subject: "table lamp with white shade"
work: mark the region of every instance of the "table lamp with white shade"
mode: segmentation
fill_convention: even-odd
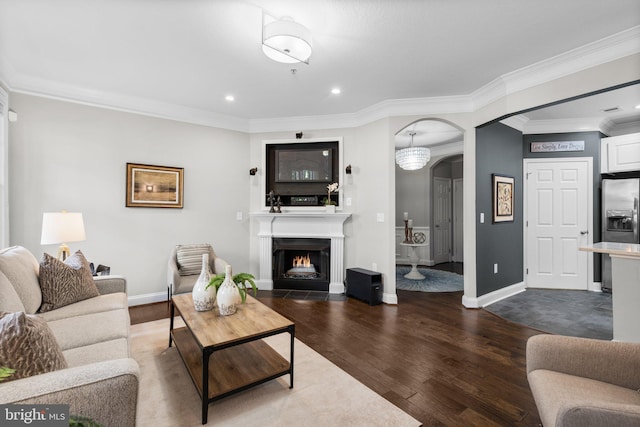
[[[58,251],[58,259],[64,261],[70,254],[70,249],[66,243],[82,241],[86,239],[82,213],[78,213],[62,211],[63,212],[47,212],[43,213],[43,218],[41,240],[41,245],[60,244]]]

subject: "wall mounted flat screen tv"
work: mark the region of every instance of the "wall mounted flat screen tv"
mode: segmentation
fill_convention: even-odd
[[[332,178],[332,150],[328,149],[283,149],[275,151],[275,182],[281,183],[292,182],[331,182]]]
[[[323,141],[321,142],[268,144],[266,148],[266,183],[265,206],[269,206],[269,192],[273,191],[276,196],[280,197],[283,206],[321,206],[327,195],[327,185],[339,181],[339,141]],[[332,193],[331,198],[334,203],[338,203],[338,193]]]

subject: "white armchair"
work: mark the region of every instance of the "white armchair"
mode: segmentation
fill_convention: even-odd
[[[189,245],[178,245],[172,249],[169,257],[167,277],[168,283],[168,300],[171,300],[172,295],[191,292],[201,270],[202,260],[202,255],[208,253],[211,272],[215,274],[223,273],[228,263],[216,255],[211,245],[207,244],[191,244]]]

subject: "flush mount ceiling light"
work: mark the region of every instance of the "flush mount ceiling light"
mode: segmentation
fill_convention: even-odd
[[[312,46],[311,33],[307,28],[288,17],[265,24],[263,18],[262,46],[264,54],[275,61],[283,63],[295,63],[302,62],[308,64],[312,51]]]
[[[418,170],[425,166],[430,159],[430,150],[425,147],[413,147],[413,139],[416,134],[415,130],[408,133],[411,137],[410,146],[396,151],[396,162],[403,170]]]

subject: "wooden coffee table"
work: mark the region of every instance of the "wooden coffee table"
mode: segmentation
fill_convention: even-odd
[[[236,314],[221,317],[217,309],[200,313],[195,310],[191,294],[183,294],[172,297],[170,325],[169,348],[174,342],[202,399],[202,424],[207,424],[208,405],[212,402],[257,385],[288,374],[290,378],[290,388],[293,388],[293,376],[295,324],[247,294],[246,304],[239,305]],[[290,333],[290,352],[288,361],[262,340],[262,338],[286,332]],[[174,329],[174,319],[176,309],[187,326]]]

